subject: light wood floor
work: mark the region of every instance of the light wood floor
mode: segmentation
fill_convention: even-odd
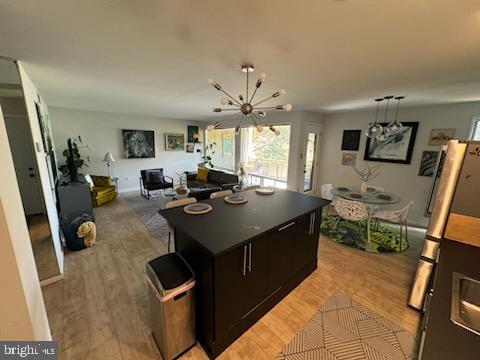
[[[148,258],[164,253],[166,249],[159,240],[154,238],[123,200],[119,200],[96,209],[98,231],[97,246],[65,255],[65,279],[43,288],[53,338],[59,342],[62,359],[126,359],[161,359],[149,329],[149,312],[145,280],[145,263]],[[325,238],[320,239],[318,269],[224,352],[218,359],[274,359],[276,354],[287,344],[332,293],[339,291],[351,296],[382,315],[396,322],[412,333],[416,332],[419,321],[419,315],[405,305],[411,278],[415,270],[423,234],[412,231],[411,248],[403,254],[369,254],[337,244]],[[181,359],[208,359],[198,344],[185,355]]]

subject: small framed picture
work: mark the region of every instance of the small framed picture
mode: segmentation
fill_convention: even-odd
[[[423,151],[418,175],[420,176],[431,177],[434,175],[435,169],[440,152],[436,151]]]
[[[183,151],[185,147],[185,138],[184,134],[172,133],[165,133],[165,147],[166,151]]]
[[[432,129],[430,135],[428,144],[431,146],[438,146],[445,145],[447,144],[449,140],[453,139],[455,137],[456,129],[452,128],[448,129]]]
[[[361,130],[344,130],[343,133],[342,143],[341,150],[354,151],[358,151],[360,142]]]
[[[356,153],[342,153],[342,165],[350,166],[354,167],[356,164]]]
[[[194,145],[196,144],[192,143],[187,143],[186,146],[186,152],[189,153],[193,153],[194,151]]]

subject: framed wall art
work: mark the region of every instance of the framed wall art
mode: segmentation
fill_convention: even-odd
[[[165,150],[168,151],[183,151],[185,147],[185,138],[184,134],[174,133],[165,133]]]
[[[123,129],[122,134],[124,146],[124,154],[126,159],[135,158],[155,158],[155,150],[154,131],[146,130],[133,130]]]
[[[341,150],[345,151],[358,151],[360,142],[361,130],[344,130],[343,133],[342,143]]]
[[[384,142],[377,139],[372,139],[367,137],[367,141],[365,151],[364,160],[369,161],[387,162],[405,164],[410,164],[414,146],[419,123],[417,122],[402,122],[403,126],[402,130],[400,132],[389,137]],[[387,126],[387,123],[381,123],[382,126]]]

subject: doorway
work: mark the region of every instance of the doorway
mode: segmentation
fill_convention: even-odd
[[[316,172],[318,166],[319,148],[321,132],[321,127],[317,125],[307,125],[305,127],[305,131],[302,140],[304,145],[301,157],[302,161],[302,171],[300,174],[300,190],[304,193],[315,194],[317,185]]]

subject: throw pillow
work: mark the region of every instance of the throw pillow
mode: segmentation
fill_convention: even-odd
[[[163,170],[151,170],[147,172],[147,181],[150,183],[161,183],[165,182],[164,179]]]
[[[196,176],[196,180],[198,181],[207,182],[208,176],[208,169],[203,167],[198,167],[197,175]]]

